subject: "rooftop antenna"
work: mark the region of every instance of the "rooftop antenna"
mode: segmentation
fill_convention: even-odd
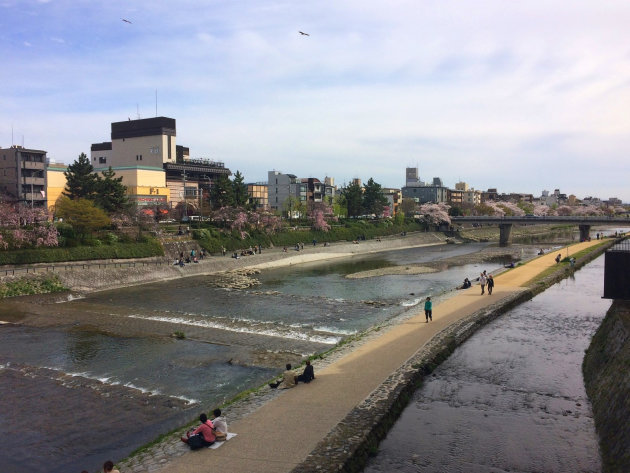
[[[14,129],[13,124],[12,122],[11,128],[12,132],[12,136],[11,145],[14,146]]]
[[[155,89],[155,115],[157,118],[158,114],[158,110],[157,93],[157,89]]]
[[[142,117],[140,117],[139,108],[139,104],[137,104],[137,118],[138,120]]]

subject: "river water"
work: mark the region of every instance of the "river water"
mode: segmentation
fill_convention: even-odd
[[[282,371],[285,361],[298,361],[305,355],[328,350],[345,337],[407,313],[429,294],[438,302],[466,277],[475,278],[483,268],[492,272],[504,262],[457,265],[440,261],[483,250],[488,244],[466,244],[415,248],[269,270],[257,275],[260,285],[244,290],[231,290],[214,287],[211,277],[194,277],[97,293],[82,299],[69,298],[52,302],[38,298],[21,298],[0,303],[0,319],[16,324],[0,326],[0,450],[0,470],[14,473],[97,470],[108,457],[115,460],[127,456],[133,449],[219,405],[239,392],[261,385]],[[345,276],[359,271],[416,263],[430,263],[438,272],[415,275],[397,275],[348,280]],[[182,341],[164,336],[179,330],[187,336]],[[522,249],[524,259],[535,254],[539,246]]]
[[[602,299],[604,260],[601,256],[575,274],[504,315],[479,331],[454,352],[419,389],[365,470],[370,473],[383,472],[600,472],[601,464],[590,406],[584,390],[581,368],[584,352],[610,305],[610,301]]]

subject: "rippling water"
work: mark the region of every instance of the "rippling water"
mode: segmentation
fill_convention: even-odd
[[[212,287],[207,277],[194,277],[98,293],[83,298],[45,306],[11,301],[0,306],[0,319],[18,322],[32,310],[65,321],[53,329],[18,326],[0,326],[0,446],[0,470],[14,473],[95,470],[108,458],[121,458],[135,448],[241,392],[265,382],[280,371],[288,356],[294,358],[329,348],[346,336],[403,313],[429,294],[436,296],[484,270],[502,265],[443,266],[439,273],[346,280],[345,275],[353,272],[401,264],[434,261],[480,250],[484,244],[416,248],[266,271],[258,276],[261,285],[249,290],[229,290]],[[163,337],[177,330],[186,333],[185,341]]]
[[[565,280],[486,326],[460,347],[433,374],[415,394],[413,399],[379,448],[378,454],[364,471],[369,472],[595,472],[600,472],[600,459],[591,410],[584,390],[581,368],[584,352],[610,305],[610,301],[603,299],[603,256]]]

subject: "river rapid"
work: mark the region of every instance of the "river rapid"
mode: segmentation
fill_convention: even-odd
[[[455,351],[419,389],[365,470],[370,473],[395,471],[400,472],[600,472],[601,465],[591,409],[584,390],[581,368],[584,352],[610,305],[611,301],[602,299],[604,260],[603,255],[566,279],[484,327]]]

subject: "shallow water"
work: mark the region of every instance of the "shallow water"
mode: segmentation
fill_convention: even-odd
[[[575,277],[564,280],[528,302],[519,306],[482,329],[455,351],[419,389],[365,470],[370,473],[381,472],[599,472],[601,465],[590,405],[586,397],[581,371],[584,352],[610,305],[610,301],[602,299],[604,256],[575,273]]]
[[[248,290],[226,290],[210,286],[208,277],[194,277],[97,293],[84,298],[43,307],[52,320],[58,314],[65,325],[54,328],[0,326],[0,437],[0,445],[11,447],[0,451],[0,471],[23,472],[53,471],[96,470],[106,458],[121,458],[158,435],[184,423],[242,391],[259,385],[279,372],[289,354],[296,357],[328,349],[344,337],[404,313],[427,295],[441,294],[484,269],[493,270],[501,263],[444,267],[441,272],[411,276],[390,276],[350,280],[343,277],[350,272],[399,264],[429,262],[477,251],[487,244],[473,244],[416,248],[267,271],[258,276],[261,285]],[[9,301],[0,308],[0,319],[19,322],[29,311],[42,308]],[[169,339],[162,336],[177,331],[185,332],[186,340]],[[97,329],[100,320],[106,321],[114,334]],[[140,332],[147,336],[120,336]]]

